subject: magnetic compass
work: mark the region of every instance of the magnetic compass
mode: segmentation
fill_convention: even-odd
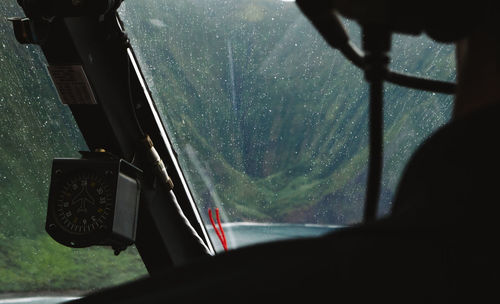
[[[55,214],[55,219],[61,227],[71,233],[82,234],[105,229],[109,218],[112,215],[113,199],[112,187],[107,183],[103,177],[96,173],[88,172],[80,172],[75,174],[67,180],[59,190],[56,196],[57,200],[53,211]]]
[[[46,226],[46,230],[53,239],[62,244],[71,247],[85,247],[93,245],[109,245],[119,252],[135,241],[140,189],[139,179],[142,172],[138,168],[123,160],[103,152],[82,152],[83,159],[54,159],[53,163]]]

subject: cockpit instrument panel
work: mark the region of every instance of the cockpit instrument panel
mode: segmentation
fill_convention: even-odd
[[[94,245],[111,245],[117,254],[135,241],[140,189],[140,182],[141,170],[122,159],[118,159],[105,152],[81,152],[83,156],[81,159],[54,159],[53,163],[46,224],[46,230],[53,239],[66,246],[78,248]]]

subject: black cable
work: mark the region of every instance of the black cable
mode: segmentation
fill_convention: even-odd
[[[456,89],[456,84],[450,82],[423,78],[392,71],[388,71],[384,76],[384,80],[397,85],[413,89],[422,90],[431,92],[447,94],[451,95],[455,93]],[[339,48],[344,57],[354,64],[354,65],[363,70],[366,68],[365,57],[364,53],[355,46],[351,41]]]
[[[371,80],[370,85],[369,123],[369,148],[368,171],[364,214],[363,218],[365,222],[375,219],[376,217],[378,201],[380,194],[380,188],[383,166],[383,82],[382,78]]]
[[[364,57],[364,64],[365,78],[370,84],[369,124],[369,149],[368,170],[364,216],[363,218],[365,222],[373,220],[376,218],[378,202],[380,193],[383,165],[383,84],[389,61],[387,53],[390,49],[391,43],[391,33],[382,27],[370,26],[365,26],[363,29],[363,48],[367,54]]]
[[[456,88],[456,84],[454,83],[443,81],[427,79],[404,74],[392,71],[390,71],[385,75],[385,80],[394,84],[402,86],[409,88],[427,91],[431,92],[447,94],[451,95],[455,94]]]
[[[198,254],[203,255],[207,254],[212,256],[212,252],[204,241],[193,227],[183,212],[172,189],[174,186],[172,180],[168,175],[166,166],[156,150],[150,137],[144,131],[137,116],[136,109],[132,92],[132,73],[131,69],[133,66],[132,60],[134,55],[127,37],[124,31],[122,30],[126,52],[127,66],[127,84],[129,104],[136,127],[146,151],[151,163],[152,163],[156,174],[161,182],[168,191],[169,205],[173,206],[176,211],[169,214],[175,214],[177,215],[176,219],[179,219],[185,229],[180,231],[185,232],[193,238],[187,238],[193,240],[190,249],[186,247],[181,251],[181,256],[186,256],[187,253],[192,254],[196,251],[196,257],[199,257]],[[117,20],[120,30],[122,28],[119,17]],[[186,243],[186,241],[182,242],[176,242],[177,244]],[[135,152],[132,161],[135,159]]]
[[[127,84],[129,101],[132,115],[136,126],[140,136],[141,136],[141,139],[145,138],[146,136],[145,132],[144,132],[140,123],[137,116],[136,109],[133,99],[132,95],[131,80],[131,65],[132,67],[131,59],[129,56],[128,51],[126,51],[127,65]]]
[[[364,54],[355,44],[350,41],[348,41],[348,42],[338,49],[344,56],[347,59],[357,67],[363,70],[365,69],[365,63]]]

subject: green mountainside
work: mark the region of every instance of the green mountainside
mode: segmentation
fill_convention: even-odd
[[[362,213],[368,154],[367,122],[368,94],[362,73],[329,48],[292,3],[275,0],[240,1],[236,0],[125,0],[120,13],[174,145],[203,217],[208,207],[223,207],[223,221],[243,221],[347,224],[359,221]],[[103,248],[76,250],[62,247],[48,238],[43,231],[52,157],[77,157],[77,151],[87,149],[68,109],[60,103],[46,70],[43,56],[37,47],[19,45],[14,39],[11,26],[4,17],[23,16],[15,0],[0,2],[0,80],[0,264],[0,291],[55,289],[87,289],[112,285],[143,275],[145,271],[136,252],[132,249],[115,258],[110,250]],[[449,119],[451,98],[436,94],[414,91],[387,85],[385,91],[385,162],[381,210],[388,210],[402,169],[416,146],[434,130]],[[437,45],[424,38],[397,37],[393,45],[393,68],[405,72],[450,80],[454,79],[454,53],[451,47]],[[348,30],[358,39],[356,24],[347,22]]]
[[[126,2],[121,11],[122,18],[148,77],[160,109],[173,136],[183,165],[203,213],[205,206],[223,205],[229,221],[260,221],[346,224],[359,221],[361,217],[367,166],[367,120],[368,94],[362,73],[335,51],[331,50],[292,3],[273,0],[241,1],[154,1],[149,0],[138,2]],[[451,99],[444,96],[413,91],[388,85],[386,89],[386,162],[382,210],[387,210],[401,171],[411,152],[434,129],[448,119]],[[398,55],[392,63],[394,68],[407,72],[420,72],[429,77],[453,80],[454,57],[453,48],[439,46],[424,38],[398,38],[393,46]],[[356,38],[359,34],[355,24],[349,23],[348,28]]]

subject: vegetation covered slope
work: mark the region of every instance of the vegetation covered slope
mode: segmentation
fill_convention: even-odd
[[[368,96],[362,73],[335,51],[331,50],[292,3],[273,0],[239,1],[190,1],[148,0],[138,3],[126,2],[121,13],[133,43],[140,56],[161,111],[173,136],[185,170],[189,176],[200,206],[223,205],[229,221],[248,220],[252,221],[303,222],[346,224],[361,220],[367,164],[367,118]],[[412,91],[388,85],[386,89],[386,162],[382,210],[388,209],[400,173],[411,152],[428,134],[448,118],[450,99],[439,95]],[[452,48],[438,46],[423,38],[398,38],[394,47],[397,55],[391,66],[407,72],[420,72],[427,76],[450,80],[454,78]],[[354,24],[347,24],[356,37],[358,30]]]

